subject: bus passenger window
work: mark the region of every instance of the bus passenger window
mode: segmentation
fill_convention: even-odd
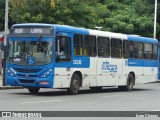
[[[74,37],[74,55],[79,56],[83,55],[83,51],[82,50],[83,46],[82,42],[83,36],[78,34],[75,34]]]
[[[157,45],[153,45],[153,59],[156,60],[158,59],[158,46]]]
[[[111,40],[111,57],[120,58],[122,57],[122,40],[113,38]]]
[[[98,37],[98,56],[101,57],[110,57],[110,42],[109,38],[103,37]]]
[[[139,42],[134,42],[134,49],[133,47],[134,51],[134,58],[139,59],[143,59],[143,43]]]
[[[87,56],[96,56],[97,55],[96,48],[96,37],[94,36],[85,35],[84,38],[84,55]]]
[[[144,43],[144,59],[152,59],[152,44]]]
[[[126,58],[133,58],[133,42],[131,41],[123,40],[123,57]]]

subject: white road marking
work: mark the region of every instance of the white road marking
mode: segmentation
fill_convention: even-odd
[[[133,94],[125,94],[123,95],[118,95],[106,96],[100,96],[103,97],[115,97],[128,96]]]
[[[23,102],[19,104],[31,104],[38,103],[42,103],[55,102],[60,102],[64,100],[51,100],[49,101],[40,101],[28,102]]]
[[[156,109],[158,110],[150,110],[153,111],[160,111],[160,109]]]

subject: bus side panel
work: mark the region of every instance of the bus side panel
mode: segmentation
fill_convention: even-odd
[[[96,57],[88,59],[88,57],[85,57],[87,58],[81,60],[82,64],[78,66],[80,67],[78,69],[77,65],[71,65],[71,67],[55,67],[55,71],[54,84],[53,88],[69,88],[70,86],[72,76],[76,71],[81,72],[82,76],[82,87],[97,86],[96,71]],[[89,63],[90,65],[88,66],[87,64]],[[76,59],[78,58],[74,58],[72,59]]]
[[[108,76],[110,75],[110,71],[107,69],[108,61],[107,63],[108,59],[109,58],[98,58],[97,69],[97,86],[107,86],[108,84]]]
[[[118,82],[120,78],[120,77],[122,74],[122,69],[123,71],[122,64],[122,59],[120,58],[121,59],[117,58],[110,58],[108,61],[110,65],[110,73],[108,79],[108,86],[118,86]]]
[[[125,62],[129,61],[126,59],[122,59],[122,66],[123,70],[122,68],[122,74],[120,78],[119,79],[118,84],[119,86],[123,86],[127,84],[127,77],[129,72],[128,69],[129,71],[128,64]]]
[[[124,73],[122,74],[127,74],[127,77],[130,72],[134,72],[135,76],[135,84],[147,83],[150,82],[156,81],[157,75],[157,67],[156,67],[158,63],[155,61],[138,60],[134,59],[129,59],[127,60],[126,58],[125,62]]]
[[[119,84],[121,85],[125,85],[126,79],[126,77],[122,75],[122,69],[123,71],[122,64],[122,59],[110,58],[98,58],[97,77],[98,75],[97,86],[118,86]]]
[[[144,64],[144,60],[138,59],[139,60],[135,59],[128,59],[129,72],[131,70],[133,70],[135,74],[135,82],[136,84],[143,83],[147,83],[148,82],[148,78],[144,79],[144,66],[143,68]]]
[[[97,86],[97,80],[96,76],[97,72],[96,74],[97,69],[97,65],[96,67],[97,62],[97,58],[95,57],[90,57],[90,67],[85,69],[83,69],[83,80],[82,85],[83,87],[96,86]],[[88,85],[89,82],[89,86]]]
[[[158,46],[158,80],[160,80],[160,46]]]
[[[68,68],[55,68],[55,72],[54,81],[53,88],[68,88],[70,85],[71,75],[71,71],[69,70],[66,69]]]
[[[149,77],[149,82],[156,82],[158,80],[158,76],[156,75],[152,76],[154,75],[150,76]],[[158,70],[157,69],[157,71],[158,71]]]
[[[143,66],[144,62],[143,60],[127,59],[124,59],[123,64],[124,68],[123,66],[123,75],[127,76],[126,77],[126,79],[125,86],[127,84],[127,80],[128,76],[131,72],[135,75],[135,82],[138,83],[144,83],[149,81],[145,79],[144,78],[144,74],[143,76],[144,72],[143,68],[144,70]]]
[[[144,60],[144,75],[147,79],[148,77],[148,82],[152,82],[157,81],[158,68],[157,67],[158,65],[158,61],[154,60]]]

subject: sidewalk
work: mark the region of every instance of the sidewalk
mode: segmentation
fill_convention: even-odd
[[[22,89],[22,87],[14,86],[3,86],[3,74],[0,74],[0,90],[5,89]]]

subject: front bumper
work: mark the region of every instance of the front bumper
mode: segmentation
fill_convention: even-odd
[[[50,76],[46,78],[31,77],[13,77],[6,75],[6,85],[15,86],[30,87],[46,88],[53,88],[53,76]],[[40,84],[42,83],[46,82],[44,83],[48,82],[48,84]]]

